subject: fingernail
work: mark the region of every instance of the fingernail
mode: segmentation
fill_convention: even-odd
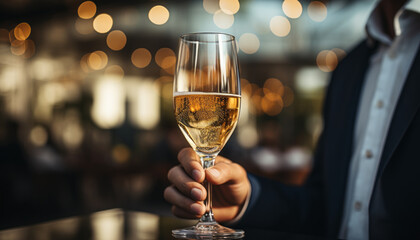
[[[220,176],[220,173],[217,169],[211,168],[207,170],[210,174],[217,178],[218,177]]]
[[[201,200],[202,192],[201,190],[197,188],[193,188],[191,191],[191,196],[196,200]]]
[[[201,173],[200,171],[195,169],[195,170],[192,171],[192,177],[195,179],[193,180],[199,181],[201,178]]]
[[[193,203],[190,208],[191,208],[191,209],[195,214],[199,214],[203,211],[200,210],[202,210],[202,206],[201,205],[197,203]]]

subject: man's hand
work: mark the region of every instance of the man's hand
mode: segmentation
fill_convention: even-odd
[[[216,221],[223,222],[234,219],[238,214],[242,208],[250,191],[250,184],[244,168],[237,164],[225,158],[218,156],[215,163],[214,167],[204,170],[201,165],[199,158],[192,148],[185,148],[179,152],[178,157],[180,165],[173,167],[168,173],[168,178],[172,184],[164,190],[164,198],[173,205],[172,210],[173,214],[179,217],[186,218],[198,218],[205,213],[205,207],[203,201],[205,200],[207,193],[201,183],[205,180],[213,184],[213,211]]]

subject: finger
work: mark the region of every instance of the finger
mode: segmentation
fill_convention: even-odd
[[[168,180],[173,184],[174,184],[178,191],[179,191],[186,196],[190,197],[195,200],[198,201],[203,201],[205,198],[206,191],[204,187],[199,183],[195,181],[189,176],[188,176],[184,170],[181,166],[176,166],[169,170],[168,175]]]
[[[184,168],[188,175],[192,177],[195,181],[200,182],[204,181],[204,171],[202,167],[198,156],[192,148],[185,148],[180,151],[178,155],[178,159],[182,166]]]
[[[174,205],[171,210],[174,215],[181,218],[192,219],[197,219],[201,217],[201,215],[195,214],[191,214],[191,213],[184,210]]]
[[[203,203],[204,202],[198,202],[191,200],[193,199],[188,198],[181,193],[173,186],[170,186],[165,189],[164,193],[164,197],[166,201],[188,213],[195,216],[201,216],[205,211],[205,207]]]
[[[219,162],[221,163],[216,164],[212,167],[208,169],[206,169],[206,179],[211,183],[215,185],[220,185],[229,182],[233,183],[231,184],[241,183],[246,176],[246,173],[244,169],[239,165],[235,163]]]

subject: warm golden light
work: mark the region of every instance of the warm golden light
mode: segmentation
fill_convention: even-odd
[[[284,0],[282,7],[283,11],[287,17],[292,18],[297,18],[301,16],[302,12],[302,7],[301,3],[297,0]]]
[[[122,49],[125,47],[127,40],[126,36],[123,31],[118,30],[114,30],[109,33],[107,37],[106,42],[109,48],[115,51],[117,51]]]
[[[267,94],[267,92],[271,92],[276,94],[281,97],[284,93],[284,86],[282,82],[278,79],[274,78],[268,78],[265,82],[263,88],[264,93]]]
[[[207,13],[214,14],[218,9],[219,11],[219,0],[203,0],[203,7]]]
[[[273,34],[280,37],[284,37],[288,35],[291,29],[291,27],[290,23],[288,19],[282,16],[276,16],[272,18],[270,22],[270,29]]]
[[[338,48],[333,48],[332,50],[336,55],[338,59],[338,61],[339,61],[345,57],[346,56],[346,52],[342,49]]]
[[[325,72],[329,72],[333,71],[336,67],[338,63],[338,59],[337,56],[334,51],[328,50],[324,50],[317,54],[316,62],[319,69]]]
[[[80,61],[80,66],[83,72],[88,73],[90,71],[88,61],[90,53],[86,53],[88,54],[83,55]]]
[[[308,6],[308,14],[309,16],[313,21],[320,22],[324,21],[327,16],[327,8],[325,4],[319,1],[312,1]]]
[[[227,29],[231,27],[233,25],[234,21],[234,16],[229,14],[224,13],[222,10],[219,10],[215,12],[213,16],[213,21],[217,27],[221,28],[222,29]]]
[[[47,132],[44,127],[40,126],[35,126],[35,127],[31,129],[29,137],[30,140],[33,145],[40,147],[45,145],[48,139],[48,135]]]
[[[126,163],[129,159],[131,155],[130,149],[126,146],[122,144],[119,144],[112,148],[112,155],[115,161],[120,164]]]
[[[157,25],[162,25],[166,23],[168,21],[170,14],[167,8],[161,5],[157,5],[150,9],[149,14],[148,12],[148,17],[151,22]]]
[[[93,24],[93,28],[99,33],[105,33],[109,31],[112,27],[113,23],[113,19],[112,18],[109,14],[104,13],[99,15],[94,19]]]
[[[176,59],[175,54],[173,50],[168,48],[162,48],[158,50],[155,55],[155,61],[157,65],[164,69],[171,67],[175,65]]]
[[[112,75],[115,79],[122,80],[125,74],[123,69],[118,65],[113,65],[106,68],[104,73],[107,75]]]
[[[89,19],[93,17],[96,13],[97,8],[94,2],[90,1],[86,1],[82,3],[81,3],[79,7],[78,8],[78,16],[83,19]]]
[[[133,64],[134,65],[139,68],[144,68],[148,66],[150,64],[152,57],[151,53],[146,49],[144,48],[138,48],[133,52],[131,56],[131,60]]]
[[[14,35],[16,39],[22,41],[26,40],[29,36],[31,32],[31,28],[29,24],[25,22],[24,22],[17,25],[14,30]]]
[[[239,39],[239,46],[240,50],[247,54],[253,54],[257,52],[260,46],[260,42],[258,38],[255,34],[251,33],[244,33]]]
[[[10,47],[12,54],[19,56],[23,55],[25,53],[26,49],[25,41],[15,40],[14,39],[11,43],[11,47]]]
[[[224,13],[232,15],[237,13],[238,12],[240,8],[240,4],[238,0],[220,0],[219,3],[220,8]]]
[[[102,51],[96,51],[92,53],[91,53],[88,58],[88,65],[91,69],[95,70],[99,70],[104,68],[107,65],[108,61],[108,56]]]
[[[25,51],[23,55],[24,58],[28,58],[32,57],[35,53],[35,44],[32,40],[28,39],[26,40],[25,41]]]
[[[93,24],[93,20],[91,19],[87,20],[78,18],[75,22],[75,27],[76,31],[80,33],[81,34],[86,35],[91,33],[94,31]]]
[[[110,75],[106,75],[101,79],[100,79],[94,84],[93,91],[93,103],[91,113],[92,118],[96,124],[100,127],[107,129],[111,128],[116,127],[123,123],[125,116],[125,94],[124,87],[121,81]]]

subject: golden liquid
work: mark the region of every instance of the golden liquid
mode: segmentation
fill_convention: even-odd
[[[239,116],[240,102],[240,95],[198,93],[196,94],[176,95],[174,98],[175,116],[179,126],[184,135],[192,147],[198,152],[204,154],[214,154],[220,152],[232,133],[236,125]]]

